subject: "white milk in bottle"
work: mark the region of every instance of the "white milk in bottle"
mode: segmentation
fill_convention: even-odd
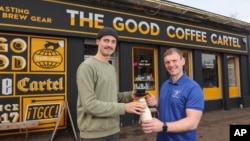
[[[146,105],[146,109],[145,110],[140,116],[140,120],[143,121],[147,120],[151,120],[152,118],[151,112],[147,105],[145,98],[140,98],[139,101],[140,102],[145,104]]]

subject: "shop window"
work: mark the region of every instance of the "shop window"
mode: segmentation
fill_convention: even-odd
[[[97,52],[98,49],[96,45],[92,46],[94,45],[85,45],[84,49],[84,53],[85,55],[89,55],[94,56]]]
[[[203,79],[203,87],[207,88],[218,87],[218,75],[217,60],[217,56],[213,54],[207,54],[203,53],[202,56],[202,63]]]
[[[238,67],[239,69],[238,62],[238,58],[237,56],[229,55],[228,57],[227,55],[228,69],[228,77],[229,91],[229,95],[230,99],[232,97],[239,97],[240,95],[240,87],[239,82],[238,78],[239,80],[239,76]]]
[[[154,90],[155,88],[154,67],[154,51],[153,49],[141,48],[133,48],[133,57],[134,77],[134,89],[139,89]]]
[[[236,86],[237,85],[236,82],[237,82],[236,79],[236,66],[235,62],[236,58],[233,56],[229,56],[227,57],[228,65],[228,74],[229,86]]]

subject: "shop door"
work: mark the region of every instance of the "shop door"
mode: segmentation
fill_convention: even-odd
[[[221,69],[219,63],[220,62],[219,57],[217,54],[207,53],[202,53],[202,62],[203,80],[203,89],[205,100],[216,99],[220,99],[222,98],[221,89],[221,78],[220,80],[221,73]]]
[[[133,68],[132,72],[133,76],[133,89],[146,89],[146,91],[152,93],[157,99],[158,95],[158,79],[157,75],[156,75],[158,71],[157,66],[156,52],[156,48],[154,47],[142,47],[134,46],[133,49],[133,53],[132,51],[133,56],[132,60]]]

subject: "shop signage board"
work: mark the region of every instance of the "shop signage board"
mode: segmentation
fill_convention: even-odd
[[[118,32],[120,40],[127,41],[132,41],[144,43],[157,43],[163,45],[172,45],[187,48],[195,48],[228,52],[247,54],[247,44],[246,40],[247,38],[246,34],[242,34],[241,32],[233,32],[229,29],[224,29],[213,27],[210,25],[205,27],[197,25],[197,24],[178,21],[174,21],[166,17],[158,17],[145,14],[131,13],[130,11],[126,11],[108,8],[92,5],[83,4],[79,1],[48,0],[32,2],[29,0],[0,0],[0,29],[5,30],[37,32],[38,29],[40,33],[47,33],[59,35],[65,35],[83,37],[91,37],[95,38],[98,31],[105,26],[113,27]]]
[[[0,124],[6,124],[30,121],[38,121],[39,125],[29,131],[40,131],[53,130],[54,127],[63,104],[67,96],[66,64],[67,58],[66,54],[67,44],[67,40],[64,38],[59,38],[47,36],[39,36],[20,34],[10,34],[1,32],[0,35],[0,109]],[[63,112],[58,128],[66,128],[66,116]],[[21,129],[15,129],[17,130],[5,131],[0,131],[0,135],[23,132],[26,130]]]

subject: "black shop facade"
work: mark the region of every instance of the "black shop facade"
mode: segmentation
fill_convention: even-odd
[[[74,124],[76,125],[76,102],[77,98],[76,75],[76,71],[79,64],[86,59],[94,55],[98,49],[94,42],[98,31],[105,26],[113,27],[119,33],[119,43],[116,51],[110,59],[110,63],[116,68],[117,72],[119,87],[119,91],[129,91],[138,88],[144,88],[158,97],[161,83],[169,77],[165,69],[163,63],[163,53],[168,48],[175,47],[181,49],[184,53],[186,61],[185,67],[185,72],[202,86],[205,100],[205,111],[223,109],[228,110],[239,107],[249,107],[250,99],[248,83],[249,81],[249,50],[248,37],[247,33],[211,25],[206,25],[188,21],[176,21],[162,17],[152,16],[133,11],[119,10],[116,8],[104,7],[96,5],[89,5],[83,2],[57,1],[50,0],[46,1],[38,1],[31,3],[27,1],[17,2],[4,0],[0,2],[0,78],[1,85],[0,104],[0,124],[37,120],[39,121],[39,125],[30,131],[36,132],[53,130],[55,126],[55,122],[58,118],[60,112],[64,112],[60,118],[59,129],[64,129],[68,127],[69,121],[68,114],[61,110],[67,100]],[[121,126],[133,123],[135,116],[127,114],[121,117]],[[25,132],[25,130],[0,131],[0,135],[5,135]]]

